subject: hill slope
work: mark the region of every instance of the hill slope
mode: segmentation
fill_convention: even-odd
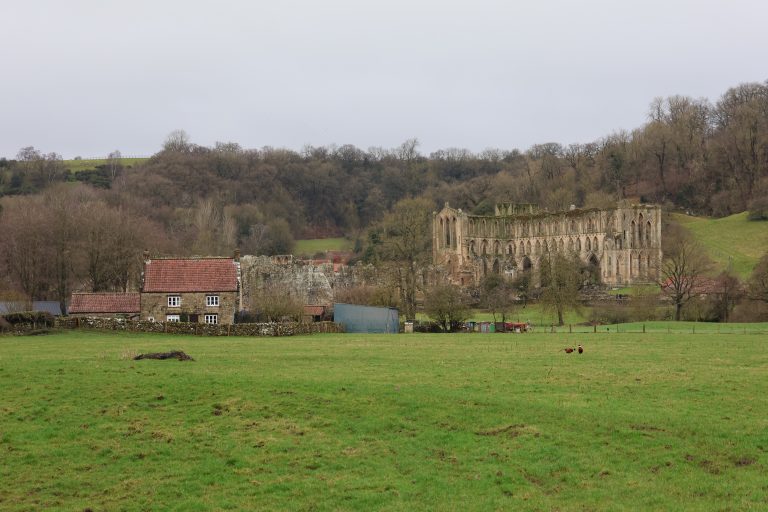
[[[715,261],[719,268],[726,268],[730,263],[734,272],[742,278],[748,277],[761,256],[768,251],[768,222],[754,221],[747,220],[747,211],[727,217],[716,219],[688,216],[680,214],[672,214],[672,218],[677,222],[690,230],[695,237],[707,250],[711,258]]]

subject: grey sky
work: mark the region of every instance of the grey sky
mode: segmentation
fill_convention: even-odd
[[[184,128],[194,142],[208,146],[217,141],[236,141],[247,149],[267,145],[299,149],[304,145],[353,144],[363,149],[373,146],[393,147],[416,136],[424,153],[447,147],[525,149],[536,142],[588,142],[621,128],[632,129],[644,123],[648,105],[654,97],[681,94],[715,100],[731,85],[768,79],[768,3],[763,0],[695,1],[548,0],[544,1],[329,0],[217,1],[0,0],[0,156],[13,157],[23,145],[65,156],[101,156],[117,148],[125,155],[150,155],[158,150],[169,131]]]

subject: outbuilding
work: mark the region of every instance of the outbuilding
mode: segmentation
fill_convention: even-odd
[[[368,306],[352,304],[336,303],[334,306],[334,322],[344,325],[345,331],[349,333],[397,333],[399,330],[399,314],[397,308]]]

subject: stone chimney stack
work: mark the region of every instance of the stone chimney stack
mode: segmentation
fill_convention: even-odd
[[[145,263],[149,262],[150,258],[150,254],[149,250],[145,249],[143,252],[143,259]]]
[[[234,260],[235,262],[239,262],[240,260],[240,251],[239,249],[235,249],[234,254]]]

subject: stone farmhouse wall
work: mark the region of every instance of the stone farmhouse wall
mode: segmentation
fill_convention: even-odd
[[[502,273],[513,276],[522,271],[532,271],[534,282],[538,282],[542,259],[555,250],[575,253],[585,262],[595,267],[604,283],[612,285],[622,285],[658,281],[661,258],[661,208],[656,205],[632,205],[624,203],[614,208],[602,209],[575,210],[554,213],[539,211],[532,205],[497,204],[495,216],[470,215],[447,204],[441,211],[433,213],[433,264],[444,271],[451,282],[464,285],[477,284],[487,273]]]
[[[91,317],[81,317],[79,318],[57,318],[54,327],[61,329],[89,329],[94,330],[157,333],[208,336],[288,336],[305,334],[328,333],[339,333],[344,332],[342,325],[331,322],[302,323],[298,322],[279,322],[231,324],[220,324],[216,325],[208,324],[177,322],[153,322],[142,320],[137,321]]]
[[[198,315],[198,323],[204,323],[204,314],[218,314],[218,323],[224,325],[233,324],[239,298],[237,292],[189,292],[185,293],[151,292],[141,292],[141,320],[147,321],[152,318],[159,322],[164,322],[167,315]],[[210,295],[219,295],[219,306],[206,306],[206,298]],[[181,302],[179,307],[168,307],[168,296],[180,296]]]

